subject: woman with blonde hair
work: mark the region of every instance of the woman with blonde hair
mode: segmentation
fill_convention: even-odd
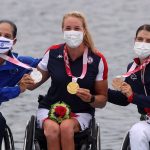
[[[75,11],[68,13],[64,15],[62,23],[62,30],[64,37],[65,43],[51,46],[46,52],[42,60],[38,66],[38,70],[42,73],[43,79],[38,83],[33,85],[32,89],[38,87],[50,77],[51,77],[51,85],[44,99],[40,101],[38,110],[37,115],[37,121],[39,128],[44,128],[44,133],[46,137],[48,150],[75,150],[74,133],[84,130],[89,127],[89,123],[91,119],[95,112],[95,107],[103,108],[105,106],[107,99],[107,74],[108,72],[107,63],[103,55],[99,52],[95,51],[93,42],[90,34],[88,30],[86,21],[84,16],[82,13]]]

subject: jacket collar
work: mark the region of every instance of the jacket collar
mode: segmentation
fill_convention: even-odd
[[[138,65],[140,65],[140,59],[138,58],[134,58],[134,62]]]

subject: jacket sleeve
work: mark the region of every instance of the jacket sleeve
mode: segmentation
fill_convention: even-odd
[[[150,106],[150,96],[140,95],[141,94],[134,93],[133,102],[132,103],[145,108],[149,108]]]
[[[113,89],[108,89],[108,101],[111,103],[122,106],[126,106],[130,103],[127,101],[127,97],[120,92],[121,91],[111,90]]]
[[[7,101],[10,99],[17,97],[20,93],[21,91],[20,92],[20,87],[18,86],[14,86],[16,87],[6,87],[0,88],[0,103]]]
[[[150,96],[147,96],[139,94],[135,92],[134,94],[132,103],[143,108],[149,108],[150,106]],[[132,65],[132,64],[131,62],[128,66],[127,70],[129,70]],[[126,77],[125,82],[127,82],[129,84],[127,79]]]
[[[18,59],[20,61],[33,67],[36,67],[41,60],[41,58],[37,59],[39,58],[35,58],[28,56],[19,56]]]

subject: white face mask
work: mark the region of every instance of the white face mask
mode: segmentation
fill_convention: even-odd
[[[83,32],[81,31],[76,31],[73,30],[69,31],[64,31],[64,38],[67,45],[72,48],[77,48],[83,41]]]
[[[140,42],[135,42],[134,49],[135,54],[141,59],[144,59],[148,57],[149,55],[150,57],[150,43]]]
[[[0,39],[0,53],[5,53],[12,49],[13,44],[13,40],[11,40],[7,38],[1,36]]]

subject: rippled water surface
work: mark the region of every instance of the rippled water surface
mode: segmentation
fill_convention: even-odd
[[[18,27],[18,42],[15,47],[15,51],[20,53],[22,55],[30,55],[35,57],[39,57],[43,56],[45,50],[52,44],[61,43],[63,39],[63,36],[61,30],[61,20],[64,13],[73,10],[83,11],[87,17],[88,24],[96,46],[106,57],[109,67],[109,85],[111,88],[111,79],[115,76],[125,72],[127,64],[131,61],[133,54],[132,50],[135,33],[137,28],[141,25],[146,23],[150,24],[150,1],[148,0],[82,0],[59,0],[55,1],[49,0],[45,1],[39,0],[0,0],[0,19],[9,19],[15,22]],[[101,132],[102,150],[119,150],[125,133],[131,126],[133,124],[138,121],[139,117],[136,106],[132,105],[124,107],[113,105],[107,102],[107,106],[103,109],[97,109],[96,116],[97,121],[100,122]],[[35,114],[38,105],[37,100],[38,94],[45,94],[50,84],[50,80],[34,91],[28,91],[20,95],[20,97],[3,104],[0,109],[7,119],[7,122],[11,128],[14,135],[16,149],[21,150],[23,146],[24,131],[26,126],[26,124],[32,114]]]

